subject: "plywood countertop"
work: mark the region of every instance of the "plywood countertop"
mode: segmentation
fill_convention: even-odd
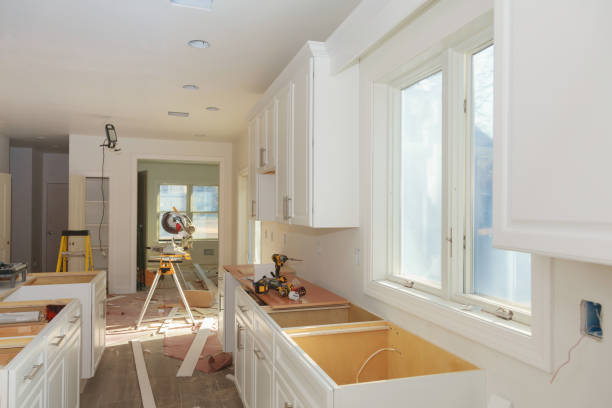
[[[289,282],[297,286],[304,286],[307,294],[296,301],[291,300],[286,297],[280,297],[276,293],[271,291],[267,294],[263,295],[255,295],[262,301],[273,309],[288,309],[321,306],[348,304],[348,300],[339,296],[338,295],[295,275],[295,273],[292,269],[284,267],[280,272],[287,276]],[[249,289],[253,288],[252,281],[253,269],[253,265],[227,265],[223,268],[242,284],[242,286]]]

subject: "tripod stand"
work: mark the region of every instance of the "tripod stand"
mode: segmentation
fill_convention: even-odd
[[[182,262],[183,259],[187,260],[191,259],[189,253],[181,253],[179,254],[160,254],[159,259],[160,265],[153,282],[142,309],[136,325],[136,329],[139,328],[158,283],[161,276],[170,275],[173,277],[175,283],[183,303],[189,316],[191,324],[196,325],[189,305],[182,289],[175,270],[175,265],[179,273],[181,272],[178,263]]]

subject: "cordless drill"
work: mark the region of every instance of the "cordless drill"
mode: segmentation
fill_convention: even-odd
[[[272,259],[275,265],[274,278],[267,278],[265,277],[256,282],[253,283],[256,294],[266,294],[271,289],[275,290],[282,298],[288,296],[291,291],[297,292],[300,296],[304,296],[307,290],[303,287],[298,287],[294,288],[292,284],[288,283],[286,276],[281,276],[280,273],[281,267],[289,260],[296,261],[300,261],[302,260],[287,257],[286,255],[280,254],[273,254]]]

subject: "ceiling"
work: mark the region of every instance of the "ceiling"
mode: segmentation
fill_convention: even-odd
[[[230,140],[246,132],[246,115],[265,90],[307,40],[325,40],[360,1],[352,0],[215,0],[212,12],[171,5],[169,0],[48,0],[0,1],[0,133],[24,143],[46,140],[62,140],[69,134],[101,135],[107,121],[115,125],[119,136],[173,139]],[[206,40],[212,45],[207,49],[195,49],[186,45],[192,39]],[[167,116],[168,111],[190,112],[188,118]],[[196,91],[182,89],[183,84],[196,84],[201,88]],[[218,112],[206,111],[207,106],[220,107]]]

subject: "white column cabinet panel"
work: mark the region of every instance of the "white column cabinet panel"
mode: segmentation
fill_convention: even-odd
[[[237,315],[235,316],[234,333],[235,341],[234,356],[234,360],[233,362],[234,366],[235,384],[238,392],[244,400],[245,369],[245,338],[244,334],[246,330],[246,326],[242,320]]]
[[[612,190],[606,187],[605,178],[612,173],[612,143],[609,115],[612,84],[608,76],[612,70],[612,54],[608,52],[612,29],[608,18],[612,13],[612,3],[604,1],[567,2],[561,7],[553,0],[532,1],[524,0],[495,0],[495,103],[493,243],[495,247],[612,265]],[[546,30],[542,29],[542,21],[546,21]]]

